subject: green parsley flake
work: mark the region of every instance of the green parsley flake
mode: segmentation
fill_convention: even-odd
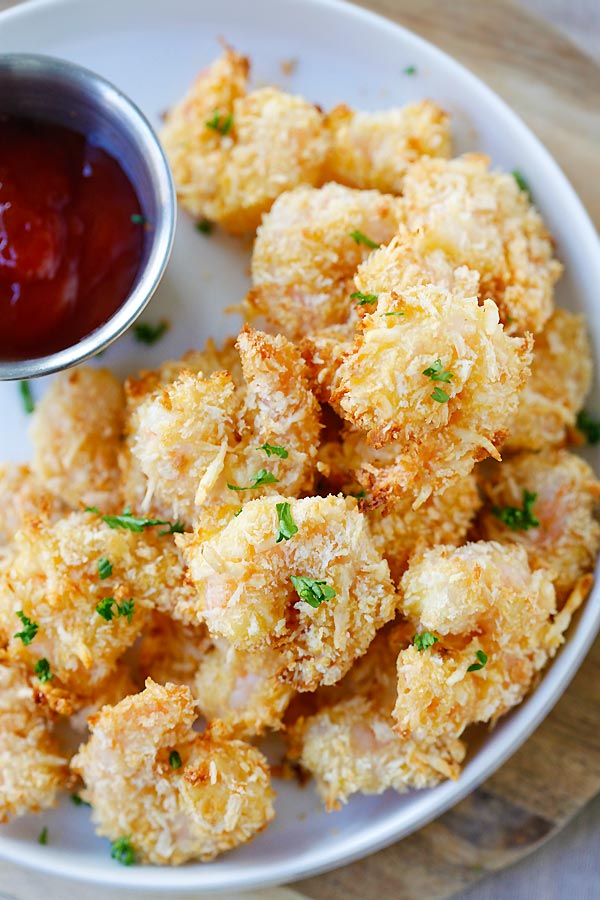
[[[439,640],[435,635],[428,631],[425,631],[418,634],[414,634],[413,643],[416,649],[421,652],[430,648]]]
[[[276,456],[282,459],[287,459],[289,455],[287,450],[281,446],[271,445],[269,443],[265,443],[257,449],[262,450],[266,453],[268,458],[272,455]]]
[[[200,219],[195,225],[196,230],[203,235],[208,236],[213,232],[214,228],[214,223],[207,219]]]
[[[366,498],[366,490],[363,489],[356,492],[353,492],[348,495],[349,496],[353,497],[358,500]]]
[[[511,173],[520,190],[528,195],[529,200],[532,201],[532,194],[529,185],[527,181],[523,175],[519,170],[515,169]]]
[[[50,666],[49,661],[45,658],[41,658],[34,664],[34,672],[38,679],[43,684],[53,679],[54,676],[50,670]]]
[[[321,580],[317,580],[301,576],[290,576],[293,585],[300,598],[305,601],[313,608],[318,608],[323,601],[328,601],[336,596],[336,591],[325,582]]]
[[[177,750],[172,750],[169,756],[169,762],[170,766],[174,769],[179,769],[182,765],[182,760],[180,755]]]
[[[98,558],[97,564],[98,572],[100,580],[104,580],[112,575],[113,567],[109,559],[105,557]]]
[[[74,793],[70,795],[71,802],[76,806],[91,806],[87,801],[83,800],[79,794]]]
[[[145,322],[136,323],[133,328],[134,337],[137,342],[149,345],[153,345],[159,341],[169,329],[169,324],[166,320],[162,320],[155,325]]]
[[[584,436],[588,444],[594,445],[600,442],[600,421],[593,419],[584,409],[577,414],[576,424],[577,428]]]
[[[14,634],[14,638],[19,638],[22,642],[24,646],[30,645],[35,637],[39,629],[38,623],[32,622],[21,610],[16,612],[17,617],[20,619],[23,625],[23,630]]]
[[[44,826],[38,838],[38,843],[41,845],[47,845],[48,841],[48,827]]]
[[[475,654],[477,658],[478,662],[474,663],[467,668],[467,672],[472,672],[480,670],[487,664],[488,658],[484,651],[478,649]]]
[[[128,622],[131,623],[134,614],[135,600],[132,598],[119,604],[113,597],[106,597],[96,607],[96,612],[108,622],[113,620],[115,613],[117,617],[127,617]]]
[[[146,224],[147,220],[145,216],[141,214],[136,213],[131,215],[131,222],[134,224],[139,224],[143,225]]]
[[[436,387],[430,396],[430,398],[438,402],[443,403],[448,402],[449,396],[445,391],[438,387]]]
[[[422,374],[430,378],[431,381],[449,383],[454,376],[449,370],[442,371],[442,364],[440,359],[438,358],[432,365],[424,370]]]
[[[233,116],[231,113],[226,115],[221,115],[218,110],[214,110],[212,118],[206,121],[205,125],[209,128],[216,131],[224,137],[231,129],[233,122]]]
[[[35,408],[35,405],[30,385],[28,381],[23,380],[19,382],[19,390],[24,410],[26,414],[32,414]]]
[[[298,531],[298,527],[293,519],[289,502],[277,503],[276,508],[279,524],[276,540],[276,543],[291,539]]]
[[[227,483],[228,489],[235,491],[241,491],[252,490],[261,486],[271,484],[277,483],[280,481],[271,472],[266,469],[261,469],[254,475],[252,483],[249,486],[243,487],[238,486]]]
[[[237,517],[242,513],[243,507],[241,507],[234,513],[234,517]]]
[[[135,852],[131,843],[131,837],[122,837],[112,843],[111,850],[111,857],[121,864],[127,866],[133,865],[135,862]]]
[[[372,304],[376,303],[378,298],[378,294],[368,293],[364,293],[360,291],[356,291],[350,294],[350,299],[354,299],[359,301],[357,305],[364,306],[362,305]]]
[[[371,249],[376,249],[381,245],[372,240],[359,230],[354,230],[349,233],[349,236],[358,244],[362,244]]]
[[[142,533],[145,528],[152,527],[158,525],[167,525],[168,528],[159,532],[159,536],[176,533],[182,533],[186,527],[184,523],[178,522],[172,523],[167,520],[162,520],[146,518],[139,518],[132,515],[129,506],[124,510],[122,515],[100,515],[98,507],[85,507],[85,511],[99,515],[102,520],[112,529],[126,529],[136,533]]]
[[[162,536],[170,534],[181,534],[185,532],[186,524],[180,521],[177,521],[173,523],[164,523],[168,524],[168,528],[158,532],[158,536]]]
[[[501,508],[494,505],[491,510],[492,514],[506,525],[513,531],[517,531],[521,530],[525,531],[540,524],[533,514],[532,510],[534,502],[537,498],[537,493],[530,493],[527,489],[523,489],[523,504],[522,508],[507,505]]]
[[[403,71],[404,74],[409,75],[415,75],[418,71],[416,66],[414,65],[410,65],[406,67],[405,67]]]
[[[402,311],[392,311],[381,314],[383,317],[402,316],[404,316],[405,313]]]

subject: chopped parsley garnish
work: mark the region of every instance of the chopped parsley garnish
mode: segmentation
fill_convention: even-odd
[[[30,386],[28,381],[23,380],[19,382],[19,389],[23,406],[25,413],[29,414],[33,413],[35,406]]]
[[[467,668],[467,672],[471,672],[480,670],[487,664],[488,658],[484,651],[478,649],[475,654],[477,658],[478,662],[474,663]]]
[[[383,317],[400,316],[404,316],[404,312],[402,311],[392,311],[381,314]]]
[[[588,444],[594,445],[600,442],[600,421],[593,419],[584,409],[578,413],[576,421],[577,428],[584,436]]]
[[[41,845],[47,845],[48,841],[48,830],[47,826],[44,826],[38,838],[38,843]]]
[[[97,514],[111,529],[126,529],[136,533],[142,533],[145,528],[152,527],[158,525],[167,525],[168,528],[159,532],[160,536],[167,534],[179,533],[183,533],[186,524],[179,522],[173,523],[167,520],[162,520],[140,517],[136,517],[132,515],[129,507],[126,508],[121,515],[100,515],[98,507],[85,507],[85,511]]]
[[[131,215],[131,222],[134,224],[146,224],[147,220],[145,216],[141,214],[135,213]]]
[[[381,245],[371,239],[359,230],[352,230],[349,235],[357,244],[362,244],[366,246],[371,249],[376,249]]]
[[[71,802],[76,806],[82,806],[80,805],[89,806],[91,805],[87,801],[83,800],[79,794],[74,793],[70,795]]]
[[[336,596],[336,591],[325,582],[321,580],[317,580],[301,576],[290,576],[293,585],[300,598],[305,601],[313,608],[318,608],[323,601],[328,601]]]
[[[448,402],[450,396],[442,389],[436,386],[430,396],[435,401],[442,403]]]
[[[439,639],[429,631],[425,631],[421,633],[415,634],[413,639],[413,643],[417,650],[421,652],[432,647]]]
[[[136,323],[133,328],[135,340],[146,345],[152,345],[158,342],[169,329],[169,322],[162,320],[155,325],[147,322]]]
[[[122,837],[113,842],[111,848],[111,857],[121,864],[128,866],[135,864],[135,852],[132,846],[130,837]]]
[[[358,500],[366,498],[366,491],[367,490],[363,489],[356,492],[353,492],[348,495]]]
[[[513,531],[526,530],[530,528],[539,526],[539,522],[535,517],[532,510],[534,502],[537,498],[537,493],[530,493],[527,489],[523,489],[523,504],[522,508],[506,505],[504,507],[492,506],[491,512],[495,516]]]
[[[378,298],[378,294],[368,293],[364,293],[360,291],[356,291],[350,294],[350,299],[354,299],[359,301],[357,305],[364,306],[362,305],[372,304],[376,303]]]
[[[532,194],[529,186],[527,181],[523,175],[519,170],[515,169],[511,173],[520,190],[528,195],[529,199],[532,200]]]
[[[112,564],[107,557],[102,557],[98,559],[97,564],[98,572],[100,580],[104,580],[112,575],[113,568]]]
[[[169,762],[170,766],[174,769],[179,769],[182,765],[182,760],[180,754],[176,749],[170,752],[169,758]]]
[[[34,672],[38,679],[43,684],[53,679],[54,676],[50,670],[50,666],[49,661],[45,658],[41,658],[34,664]]]
[[[237,517],[242,513],[243,507],[241,507],[234,513],[234,517]]]
[[[213,129],[223,136],[225,136],[231,129],[233,122],[233,116],[231,113],[226,115],[221,115],[218,110],[215,110],[211,119],[205,121],[205,125],[209,128]]]
[[[23,630],[14,634],[14,638],[19,638],[22,642],[24,646],[30,645],[35,637],[39,629],[39,625],[31,620],[21,610],[16,612],[17,617],[21,620],[23,626]]]
[[[274,445],[270,445],[269,443],[265,443],[256,449],[262,450],[266,453],[268,458],[272,455],[276,456],[282,459],[287,459],[289,455],[287,450],[280,446]]]
[[[277,503],[276,508],[279,524],[276,540],[276,543],[291,539],[298,531],[298,527],[293,519],[289,502]]]
[[[203,235],[208,236],[213,232],[214,228],[214,223],[207,219],[200,219],[195,225],[196,230]]]
[[[261,469],[254,475],[252,483],[249,486],[243,487],[238,486],[227,483],[227,487],[231,490],[236,491],[243,491],[255,489],[264,485],[278,483],[279,481],[268,469]]]
[[[405,67],[403,71],[404,74],[409,75],[415,75],[417,72],[417,67],[414,65],[410,65],[406,67]]]
[[[135,600],[132,598],[121,603],[117,602],[113,597],[106,597],[96,607],[96,612],[107,621],[112,621],[115,616],[120,617],[127,617],[128,622],[131,623],[134,614]]]
[[[442,371],[442,364],[440,359],[438,358],[432,365],[424,370],[422,374],[428,377],[435,382],[440,382],[449,383],[454,376],[449,370]]]

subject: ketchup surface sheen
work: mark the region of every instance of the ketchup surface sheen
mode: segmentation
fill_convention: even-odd
[[[90,144],[85,136],[61,126],[20,118],[4,117],[0,119],[0,356],[7,359],[41,356],[73,344],[107,320],[124,301],[135,279],[143,252],[144,222],[136,193],[120,165],[104,151]]]

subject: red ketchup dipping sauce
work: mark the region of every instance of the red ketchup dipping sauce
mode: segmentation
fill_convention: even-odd
[[[144,221],[136,193],[118,162],[78,133],[67,128],[45,122],[9,117],[0,117],[0,356],[6,359],[38,357],[72,345],[106,321],[123,304],[135,280],[143,253]]]

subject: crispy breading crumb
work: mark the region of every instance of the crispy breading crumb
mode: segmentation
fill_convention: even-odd
[[[68,511],[68,507],[36,478],[28,465],[11,464],[0,464],[0,547],[11,542],[16,532],[29,520],[43,518],[54,522]]]

